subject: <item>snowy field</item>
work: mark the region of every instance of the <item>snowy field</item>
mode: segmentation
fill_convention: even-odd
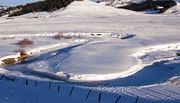
[[[10,18],[5,16],[0,17],[0,74],[0,103],[14,103],[15,100],[19,103],[57,103],[61,102],[66,103],[123,103],[180,103],[180,25],[179,4],[171,8],[163,14],[147,14],[143,12],[136,12],[122,9],[118,9],[110,6],[106,6],[101,3],[99,4],[87,0],[83,1],[75,1],[65,8],[51,13],[44,12],[38,13],[31,13],[24,15]],[[28,59],[18,62],[21,48],[22,49],[26,50],[28,55]],[[18,42],[23,40],[27,39],[33,42],[31,45],[26,45],[24,46],[18,45]],[[15,64],[5,65],[3,61],[10,58],[17,61]]]

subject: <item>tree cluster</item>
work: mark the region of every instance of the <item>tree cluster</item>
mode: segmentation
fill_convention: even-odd
[[[119,8],[122,8],[135,11],[141,11],[148,10],[152,9],[157,10],[159,9],[159,13],[163,13],[164,12],[171,7],[176,5],[177,3],[173,0],[146,0],[141,3],[130,3],[129,5],[121,7]],[[162,8],[159,8],[160,7]]]
[[[15,7],[11,7],[6,10],[4,10],[0,12],[0,16],[2,16],[8,14],[9,16],[9,17],[22,15],[27,13],[34,12],[40,12],[44,11],[51,12],[67,6],[72,2],[75,0],[44,0],[46,1],[41,1],[33,3],[31,3],[24,5],[20,5]]]

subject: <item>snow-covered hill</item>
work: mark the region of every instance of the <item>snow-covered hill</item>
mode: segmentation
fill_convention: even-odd
[[[106,16],[108,13],[108,16],[117,15],[122,15],[137,14],[136,12],[128,10],[121,9],[117,9],[112,7],[107,6],[92,2],[88,0],[83,0],[85,1],[76,1],[74,2],[70,5],[63,11],[62,10],[62,15],[76,16],[83,15],[85,16],[92,15]]]

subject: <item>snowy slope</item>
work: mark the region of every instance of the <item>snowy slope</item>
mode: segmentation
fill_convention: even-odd
[[[128,10],[118,9],[111,7],[110,7],[96,3],[88,0],[83,0],[85,1],[76,1],[74,2],[65,9],[67,10],[62,11],[62,15],[72,16],[76,15],[75,16],[85,15],[83,16],[89,16],[93,15],[93,16],[97,15],[100,16],[104,16],[108,14],[109,16],[114,15],[123,15],[136,14],[138,13]]]
[[[176,53],[180,51],[179,37],[180,35],[180,19],[178,15],[148,15],[111,7],[85,0],[86,1],[75,1],[62,11],[61,10],[50,13],[32,13],[17,17],[10,18],[4,17],[0,17],[0,60],[7,58],[18,57],[20,46],[15,45],[17,42],[26,38],[33,40],[34,44],[26,47],[25,48],[30,56],[26,61],[13,65],[1,65],[0,74],[0,92],[0,102],[5,103],[12,103],[15,101],[22,103],[26,102],[31,103],[48,103],[50,102],[55,103],[59,102],[68,103],[76,102],[81,103],[96,103],[100,102],[105,103],[150,103],[154,102],[161,103],[178,103],[180,98],[179,83],[179,77],[180,73],[179,66],[180,63],[179,58]]]

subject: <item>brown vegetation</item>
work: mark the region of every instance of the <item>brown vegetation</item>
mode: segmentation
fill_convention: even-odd
[[[61,34],[58,34],[54,36],[53,35],[53,39],[60,39],[58,40],[65,39],[73,39],[78,38],[78,37],[66,35],[64,35],[60,33]]]
[[[20,53],[20,58],[21,60],[19,61],[22,61],[28,58],[28,56],[29,56],[25,50],[22,50]]]
[[[58,34],[54,36],[53,35],[53,39],[63,39],[64,38],[63,34]]]
[[[15,44],[18,45],[23,48],[30,45],[33,45],[33,41],[29,39],[24,39],[19,41]]]
[[[15,58],[10,58],[2,60],[3,63],[7,65],[14,64],[17,62]]]
[[[20,56],[16,58],[9,58],[2,60],[3,64],[6,65],[10,65],[15,64],[19,62],[21,62],[27,59],[29,56],[25,50],[23,50],[20,52]]]

